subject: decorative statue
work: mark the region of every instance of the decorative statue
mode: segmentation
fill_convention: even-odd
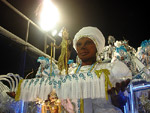
[[[42,113],[47,113],[49,110],[50,112],[49,113],[61,113],[61,102],[58,98],[56,93],[55,90],[51,90],[53,91],[48,95],[48,99],[46,100],[42,106]]]
[[[141,44],[141,46],[139,50],[138,51],[138,55],[137,56],[148,69],[149,69],[150,61],[150,40],[144,40]]]
[[[47,70],[45,69],[50,70],[48,69],[50,65],[49,60],[49,59],[42,56],[43,57],[39,57],[37,60],[38,63],[39,61],[40,65],[36,74],[36,77],[49,76],[44,73],[45,71],[43,70]]]
[[[71,39],[69,39],[69,34],[66,29],[67,28],[63,28],[62,37],[62,41],[60,45],[58,46],[53,44],[53,46],[57,48],[61,48],[61,53],[58,59],[58,69],[62,72],[65,68],[66,72],[67,75],[68,71],[67,73],[68,70],[67,64],[69,57],[70,59],[71,50],[72,46],[71,48],[72,41],[71,43]],[[60,74],[62,74],[61,72]]]
[[[136,54],[137,59],[138,58],[142,65],[141,68],[142,66],[141,71],[141,75],[146,81],[150,81],[150,75],[149,77],[150,73],[150,65],[149,67],[150,63],[150,40],[146,40],[142,41],[140,48],[139,46]]]
[[[124,47],[125,47],[129,54],[130,53],[132,55],[134,55],[136,52],[136,50],[132,47],[129,45],[128,40],[124,40],[122,41],[121,42]]]
[[[138,72],[138,70],[137,70],[135,61],[133,61],[133,56],[135,55],[131,54],[136,52],[132,49],[133,48],[129,46],[127,42],[129,42],[125,40],[123,41],[116,41],[115,44],[116,48],[113,59],[112,58],[112,62],[116,60],[117,59],[125,63],[132,72],[133,75],[136,75]]]
[[[114,55],[115,47],[115,45],[114,47],[115,40],[114,36],[110,36],[112,35],[108,36],[108,44],[110,45],[106,46],[104,47],[106,48],[104,48],[102,53],[101,56],[105,63],[106,62],[110,62]]]
[[[40,65],[36,74],[36,77],[40,78],[41,77],[45,77],[54,76],[58,74],[59,72],[57,65],[53,62],[51,64],[49,58],[43,57],[44,56],[40,57],[37,59],[37,62],[41,63],[40,64]],[[51,70],[52,67],[52,72],[50,72]]]

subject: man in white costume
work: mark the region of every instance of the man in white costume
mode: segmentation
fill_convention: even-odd
[[[100,56],[99,56],[103,49],[105,45],[105,39],[103,35],[99,29],[95,27],[87,26],[89,27],[84,27],[80,30],[76,34],[73,41],[73,46],[76,51],[80,61],[78,67],[73,70],[75,74],[79,74],[82,73],[87,76],[89,76],[84,80],[88,81],[88,77],[91,76],[95,84],[92,86],[90,86],[90,90],[91,92],[92,87],[96,90],[93,94],[94,95],[87,96],[81,106],[81,102],[78,102],[78,108],[80,105],[80,108],[83,107],[83,110],[78,110],[78,112],[91,113],[122,113],[122,111],[118,108],[112,105],[109,97],[107,91],[110,86],[115,87],[115,84],[122,81],[132,77],[131,72],[125,64],[119,61],[112,63],[104,63],[100,62]],[[82,89],[84,93],[84,97],[86,97],[85,95],[88,95],[88,93],[92,93],[88,91],[88,86],[84,86],[84,83]],[[94,98],[97,94],[99,98]]]
[[[34,101],[37,97],[42,99],[44,100],[46,99],[48,94],[52,91],[53,87],[55,89],[59,99],[67,99],[66,101],[62,101],[62,104],[66,110],[70,113],[122,113],[122,111],[111,103],[111,99],[107,93],[108,89],[113,89],[110,87],[115,87],[116,83],[120,83],[132,77],[131,72],[127,66],[122,62],[120,61],[116,61],[112,63],[102,63],[100,60],[100,54],[102,51],[105,45],[105,39],[103,35],[99,29],[95,27],[87,26],[89,27],[84,27],[77,33],[76,34],[73,41],[73,46],[77,53],[79,59],[78,64],[79,62],[78,66],[75,66],[69,74],[70,75],[63,76],[56,73],[57,67],[54,72],[55,76],[54,76],[46,78],[38,78],[23,80],[19,83],[19,85],[15,98],[17,100],[21,99],[25,101]],[[73,107],[69,99],[72,99],[72,102],[75,102],[75,107]]]

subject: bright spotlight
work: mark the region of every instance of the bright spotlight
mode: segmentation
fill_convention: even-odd
[[[40,25],[43,30],[48,31],[52,29],[56,24],[59,20],[59,14],[57,8],[53,5],[55,4],[52,4],[51,0],[43,0],[42,8],[40,16]]]

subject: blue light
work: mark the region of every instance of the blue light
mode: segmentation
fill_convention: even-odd
[[[22,103],[21,108],[21,113],[23,113],[24,109],[24,101],[21,101],[21,105]]]
[[[129,108],[128,103],[127,101],[124,107],[124,113],[129,113]]]
[[[126,109],[127,109],[125,105],[124,107],[124,113],[127,113]]]
[[[134,86],[131,82],[129,86],[129,92],[128,90],[129,93],[128,100],[125,106],[124,107],[124,113],[134,113],[138,111],[136,111],[137,109],[135,108],[135,104],[134,100],[136,99],[133,97],[137,95],[134,95],[135,92],[145,90],[150,89],[150,83],[147,82],[146,84],[145,82],[141,84],[141,82],[139,83],[135,85]]]
[[[133,90],[137,90],[145,88],[150,88],[150,84],[146,84],[148,85],[139,86],[133,87]]]
[[[134,101],[133,90],[133,86],[134,85],[130,84],[130,91],[131,95],[130,93],[131,99],[130,97],[131,101],[130,99],[131,109],[131,113],[134,113]]]
[[[40,103],[38,111],[37,112],[37,113],[41,113],[41,111],[42,105]]]

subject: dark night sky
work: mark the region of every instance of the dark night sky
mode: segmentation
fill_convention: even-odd
[[[123,36],[125,39],[129,40],[129,45],[137,49],[140,45],[143,40],[148,39],[150,38],[150,31],[149,27],[150,25],[149,9],[148,2],[146,2],[146,0],[139,1],[127,0],[95,0],[52,0],[52,1],[56,6],[58,9],[60,13],[60,22],[58,23],[56,28],[59,30],[64,26],[69,30],[70,36],[70,37],[74,38],[73,37],[78,30],[85,26],[94,26],[99,28],[102,32],[106,39],[106,41],[109,35],[113,35],[116,39],[117,40],[123,40]],[[5,28],[14,33],[18,36],[21,37],[25,37],[25,29],[26,23],[22,18],[18,17],[19,16],[11,13],[13,13],[4,3],[0,1],[0,25]],[[35,14],[35,11],[39,4],[41,0],[8,0],[9,4],[10,3],[29,18],[33,21],[38,24],[38,18]],[[16,45],[11,42],[7,41],[7,37],[0,39],[0,44],[1,50],[4,55],[1,56],[1,59],[4,59],[5,55],[9,52],[11,55],[15,51],[19,53],[20,49],[18,50],[12,50],[9,48],[18,48],[19,45]],[[7,55],[7,58],[10,60],[8,65],[14,63],[11,59],[12,58],[17,57],[15,56]],[[57,44],[61,40],[57,38],[55,39],[58,40]],[[2,72],[6,74],[7,71]],[[33,65],[32,66],[37,64],[34,63],[33,62]],[[40,40],[37,37],[36,40]],[[12,69],[7,69],[11,71]],[[19,62],[18,65],[20,65]],[[7,67],[2,68],[3,69]],[[106,42],[107,45],[107,40]],[[3,64],[5,63],[4,61]]]

